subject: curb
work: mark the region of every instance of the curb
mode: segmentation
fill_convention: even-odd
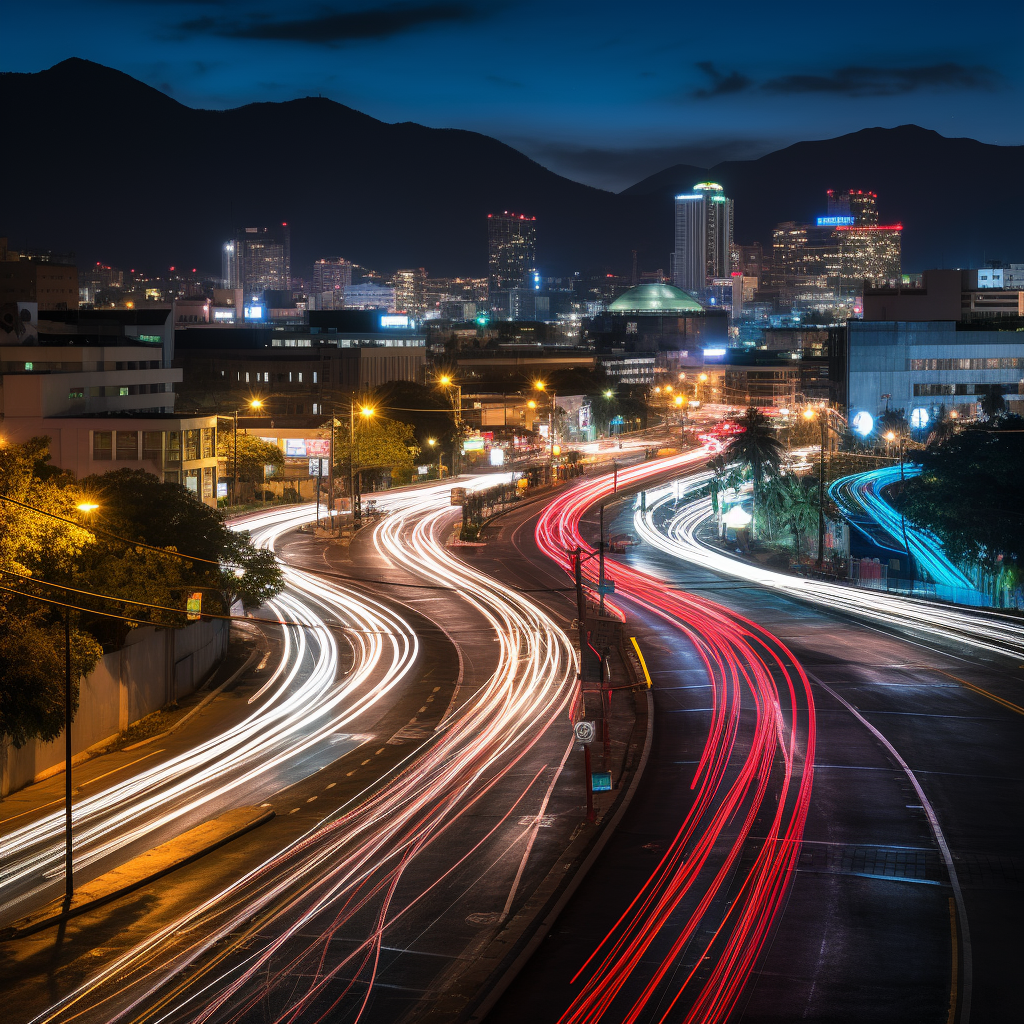
[[[646,767],[653,742],[654,716],[653,695],[649,689],[646,693],[647,703],[647,726],[642,753],[628,788],[609,819],[603,823],[583,861],[549,906],[524,946],[503,971],[501,963],[479,989],[486,993],[457,1017],[458,1024],[477,1024],[484,1019],[536,952],[583,881],[614,832],[634,797]]]
[[[34,920],[30,917],[22,920],[30,922],[22,925],[15,924],[0,930],[0,941],[7,941],[26,937],[110,903],[167,875],[181,867],[188,865],[266,823],[275,817],[275,811],[270,809],[193,853],[114,890],[65,911],[61,911],[39,920]],[[168,846],[181,840],[188,832],[164,845]],[[208,822],[196,827],[201,828],[213,822]],[[132,861],[120,867],[125,869]]]

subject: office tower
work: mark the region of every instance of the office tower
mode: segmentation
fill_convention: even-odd
[[[861,294],[865,281],[899,281],[901,274],[901,224],[881,225],[875,224],[837,226],[834,233],[836,241],[836,261],[834,265],[840,294]]]
[[[247,227],[237,231],[234,243],[235,283],[228,282],[227,287],[242,287],[246,293],[257,293],[267,290],[291,291],[290,230],[286,222],[275,228],[257,227]],[[222,265],[227,266],[229,262],[226,245]]]
[[[312,290],[314,294],[321,294],[334,291],[342,290],[352,284],[352,263],[340,257],[334,258],[323,258],[314,262],[313,269],[313,283]]]
[[[673,280],[676,287],[695,293],[703,291],[713,279],[726,277],[731,273],[730,250],[733,240],[733,201],[725,197],[723,186],[712,182],[702,182],[695,185],[691,193],[675,196],[675,252],[673,258]]]
[[[843,220],[834,221],[832,226],[851,224],[857,226],[874,226],[878,225],[877,194],[871,191],[851,190],[838,191],[830,189],[827,193],[827,213],[829,218],[853,218],[849,221]]]
[[[421,315],[426,307],[425,298],[427,277],[425,268],[398,270],[393,277],[392,284],[395,290],[395,309],[414,315]]]
[[[488,251],[489,295],[492,305],[502,305],[501,295],[505,295],[504,306],[508,305],[507,292],[533,286],[536,272],[536,218],[504,211],[501,215],[488,214]]]

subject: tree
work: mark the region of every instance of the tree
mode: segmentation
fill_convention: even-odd
[[[237,433],[237,476],[239,480],[251,483],[262,482],[266,466],[282,467],[284,463],[284,456],[280,448],[275,444],[265,441],[258,436],[246,433]],[[236,463],[233,433],[227,432],[218,436],[218,444],[227,461],[227,472],[230,477],[235,470]]]
[[[799,554],[801,537],[810,530],[816,528],[818,521],[818,490],[816,478],[802,478],[790,473],[770,478],[766,486],[763,506],[771,523],[772,534],[780,532],[783,527],[788,528],[793,538],[793,549]]]
[[[890,432],[894,433],[897,437],[909,435],[910,430],[904,408],[887,410],[878,418],[877,427],[877,434],[883,437]]]
[[[759,408],[751,406],[736,421],[743,430],[731,439],[724,452],[726,460],[739,462],[749,470],[753,483],[753,502],[755,512],[766,478],[779,474],[783,455],[783,445],[777,437],[769,420]]]
[[[354,431],[354,445],[350,445],[348,423],[335,426],[334,463],[334,475],[344,478],[348,471],[350,452],[353,458],[352,464],[357,471],[384,469],[401,471],[411,467],[420,450],[416,442],[413,428],[410,424],[377,415],[367,419],[357,416]],[[330,436],[330,423],[320,429],[320,436]]]
[[[993,424],[968,426],[916,454],[923,467],[922,475],[908,481],[899,505],[907,518],[937,535],[953,561],[975,561],[996,572],[1009,567],[1020,573],[1024,566],[1024,419],[1012,415],[1002,417]]]
[[[95,539],[88,531],[55,518],[75,519],[80,514],[75,506],[87,497],[67,474],[53,474],[43,481],[36,473],[48,457],[49,438],[37,437],[23,444],[0,444],[0,494],[51,514],[46,515],[0,499],[0,585],[7,589],[0,591],[0,735],[7,735],[18,748],[33,736],[47,741],[57,738],[64,726],[65,686],[63,609],[12,591],[25,590],[59,601],[65,599],[61,591],[27,585],[23,577],[49,581],[72,578],[78,560]],[[71,698],[72,714],[77,710],[80,675],[91,670],[103,652],[99,644],[72,615],[70,629],[72,672]]]
[[[986,387],[979,404],[982,412],[988,420],[995,420],[1005,412],[1006,405],[1001,386],[997,384],[991,384]]]

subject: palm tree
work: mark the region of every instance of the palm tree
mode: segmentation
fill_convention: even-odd
[[[767,477],[779,475],[784,449],[769,420],[759,408],[751,406],[736,421],[743,431],[732,438],[724,453],[726,461],[738,461],[749,469],[753,482],[753,502],[755,511],[759,496]]]

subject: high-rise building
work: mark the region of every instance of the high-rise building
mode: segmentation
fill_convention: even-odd
[[[311,295],[312,309],[339,309],[344,307],[345,289],[352,285],[353,266],[351,262],[339,257],[322,258],[314,262]]]
[[[715,279],[729,276],[731,272],[730,251],[733,241],[733,201],[727,198],[721,185],[713,182],[700,182],[694,186],[692,192],[675,196],[675,250],[673,260],[673,279],[675,286],[689,292],[700,293]]]
[[[849,190],[841,191],[830,189],[827,193],[827,214],[829,218],[852,218],[852,220],[836,222],[836,227],[840,224],[851,224],[857,226],[874,226],[878,224],[877,193],[860,190]]]
[[[489,297],[491,308],[507,312],[509,307],[508,292],[535,286],[536,281],[536,217],[505,211],[501,214],[488,214],[488,251]]]
[[[392,280],[392,284],[395,290],[395,308],[400,311],[419,316],[423,313],[426,307],[425,299],[427,275],[425,268],[397,270]]]
[[[222,252],[222,274],[226,288],[242,287],[246,293],[258,293],[268,290],[287,291],[291,288],[290,231],[287,222],[274,228],[260,227],[248,227],[240,229],[236,232],[235,238],[225,243]]]

